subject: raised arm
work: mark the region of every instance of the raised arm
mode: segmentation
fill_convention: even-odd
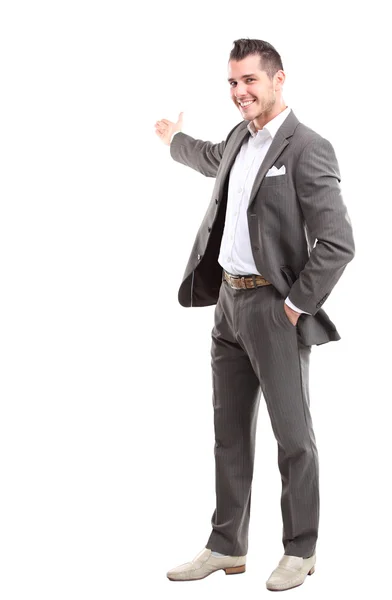
[[[196,139],[180,131],[174,136],[170,145],[170,153],[173,159],[185,165],[190,167],[208,177],[216,177],[217,172],[221,161],[226,142],[224,139],[221,143],[213,144],[212,142]]]
[[[219,143],[215,144],[209,141],[197,140],[181,131],[183,122],[183,115],[182,111],[176,124],[166,119],[162,119],[155,124],[157,134],[164,143],[170,146],[170,153],[173,159],[180,163],[190,167],[208,177],[216,177],[217,172],[220,164],[227,141],[235,127],[231,131],[226,139]]]

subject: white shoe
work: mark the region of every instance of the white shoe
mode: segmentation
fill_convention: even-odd
[[[315,570],[316,554],[308,558],[296,557],[297,556],[284,555],[280,561],[278,566],[272,573],[266,583],[267,590],[286,590],[301,585],[304,581],[307,575],[312,575]]]
[[[246,556],[234,557],[230,556],[218,557],[212,555],[212,550],[205,548],[191,561],[178,566],[168,571],[166,576],[173,581],[185,581],[201,579],[222,568],[226,574],[235,574],[245,572]]]

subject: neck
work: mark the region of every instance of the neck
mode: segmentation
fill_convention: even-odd
[[[252,121],[255,129],[260,130],[270,121],[287,108],[283,99],[282,102],[278,107],[274,107],[270,112],[264,113]]]

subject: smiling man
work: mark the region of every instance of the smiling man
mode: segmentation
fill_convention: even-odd
[[[244,119],[252,121],[255,129],[260,130],[270,121],[286,108],[282,95],[282,90],[285,79],[285,75],[282,69],[278,69],[275,75],[270,75],[273,69],[269,68],[269,73],[261,68],[260,59],[260,55],[250,55],[239,61],[231,60],[228,67],[229,75],[228,81],[230,86],[231,97],[234,103],[240,111]]]
[[[205,547],[190,561],[172,569],[166,574],[170,580],[198,580],[220,569],[229,574],[244,572],[246,563],[257,419],[260,396],[264,396],[278,448],[278,463],[282,484],[281,504],[284,554],[266,584],[269,590],[285,590],[302,584],[307,575],[314,573],[319,520],[319,473],[317,449],[310,411],[309,384],[309,361],[312,346],[341,339],[335,326],[321,307],[353,257],[355,250],[351,222],[341,195],[339,166],[331,143],[299,121],[283,98],[284,71],[280,55],[271,44],[261,40],[241,39],[235,41],[229,58],[228,76],[231,98],[243,118],[219,144],[198,140],[182,132],[182,112],[176,124],[164,118],[156,123],[156,133],[169,148],[173,159],[207,176],[216,178],[211,200],[193,246],[179,291],[179,302],[184,306],[204,306],[216,304],[211,352],[215,438],[216,506],[211,519],[212,530]]]

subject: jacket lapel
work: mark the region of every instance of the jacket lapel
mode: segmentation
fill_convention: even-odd
[[[225,182],[227,176],[228,176],[232,166],[239,151],[245,139],[251,135],[247,127],[248,121],[243,121],[238,128],[238,130],[233,134],[233,138],[228,145],[228,152],[223,156],[222,161],[222,169],[220,174],[220,178],[221,184]],[[222,184],[222,190],[224,186]]]
[[[265,176],[268,171],[274,164],[277,159],[289,142],[278,130],[266,155],[260,167],[255,179],[251,192],[249,200],[249,207],[255,199],[258,190]]]
[[[277,132],[256,176],[252,189],[249,201],[249,207],[254,200],[258,190],[267,172],[273,165],[286,146],[289,144],[289,139],[293,134],[299,122],[292,110],[291,111]],[[229,141],[227,151],[222,160],[222,167],[219,178],[219,188],[223,191],[226,179],[229,175],[231,168],[238,153],[243,143],[250,133],[247,127],[249,121],[244,120],[233,134],[233,139]]]
[[[260,167],[255,179],[251,192],[248,207],[252,204],[255,199],[261,184],[266,174],[289,143],[289,139],[293,134],[299,122],[292,110],[291,111],[281,126],[276,133],[269,149]]]

